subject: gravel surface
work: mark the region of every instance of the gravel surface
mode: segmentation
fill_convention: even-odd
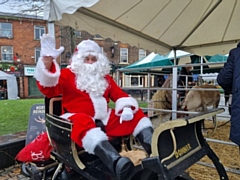
[[[240,178],[240,169],[239,152],[239,148],[236,146],[232,145],[228,145],[220,143],[212,142],[208,142],[210,146],[217,155],[225,168],[229,177],[229,180],[239,180]],[[192,165],[187,171],[193,179],[200,180],[214,180],[219,179],[219,175],[214,167],[208,167],[203,165],[197,164]],[[0,180],[29,180],[31,179],[21,174],[21,163],[4,169],[0,169]],[[224,141],[229,142],[229,136],[230,124],[225,121],[222,120],[218,122],[218,127],[215,133],[209,137],[208,138]],[[212,161],[206,156],[199,161],[205,163],[212,165]],[[205,123],[207,128],[211,128],[212,126],[212,121],[207,121],[207,119]]]
[[[230,180],[239,180],[240,178],[240,163],[239,148],[238,146],[225,144],[224,143],[208,142],[208,143],[212,149],[218,157],[225,168],[228,176]],[[216,169],[213,167],[209,167],[197,164],[194,164],[193,166],[188,169],[188,171],[191,177],[197,180],[213,180],[220,179]],[[218,127],[215,133],[209,137],[207,138],[219,140],[226,142],[232,142],[229,140],[230,122],[226,121],[219,121],[218,123]],[[201,162],[213,165],[212,161],[206,156],[199,161]],[[210,121],[205,121],[206,128],[207,127],[212,127],[212,122]]]
[[[31,179],[21,174],[21,164],[16,164],[18,165],[14,165],[7,168],[3,169],[0,170],[0,180],[29,180]]]

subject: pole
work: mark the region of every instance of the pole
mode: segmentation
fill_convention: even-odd
[[[148,78],[147,82],[148,90],[147,89],[148,94],[147,98],[148,102],[150,102],[151,96],[151,92],[149,88],[150,88],[151,84],[150,80],[151,82],[151,76],[149,72],[148,74]]]
[[[55,38],[55,31],[54,22],[48,22],[48,34],[49,34]]]
[[[200,64],[201,62],[200,71],[200,75],[204,74],[203,73],[203,57],[201,55]]]
[[[176,49],[174,49],[174,65],[172,75],[173,73],[172,78],[172,89],[173,87],[172,96],[172,109],[173,111],[177,111],[177,89],[176,91],[177,87],[177,75],[178,77],[177,73],[176,58]],[[172,119],[176,119],[177,118],[177,114],[176,112],[172,112]]]
[[[119,87],[120,85],[120,73],[117,69],[116,71],[116,82]]]

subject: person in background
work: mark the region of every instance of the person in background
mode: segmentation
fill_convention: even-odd
[[[237,47],[230,50],[229,55],[227,59],[227,61],[224,65],[224,66],[220,71],[217,77],[217,81],[219,85],[223,88],[224,91],[230,94],[230,91],[232,95],[231,106],[231,116],[230,120],[231,124],[230,131],[230,140],[240,146],[240,95],[240,70],[239,72],[240,64],[240,43],[238,43]]]
[[[165,80],[164,75],[159,75],[157,79],[157,85],[158,87],[162,87],[163,83],[164,85]]]
[[[110,70],[109,62],[107,58],[102,52],[98,44],[91,40],[85,40],[78,44],[77,48],[71,59],[71,63],[67,68],[60,70],[60,66],[56,63],[56,59],[63,50],[63,48],[55,49],[55,43],[54,38],[47,34],[43,34],[41,38],[41,56],[38,61],[36,68],[35,77],[40,91],[49,98],[60,95],[62,96],[62,105],[63,113],[61,117],[69,119],[73,124],[71,135],[72,140],[90,154],[94,154],[99,157],[102,162],[120,179],[125,179],[134,166],[131,160],[126,157],[121,157],[117,151],[109,141],[109,137],[119,137],[133,134],[142,145],[148,154],[151,155],[151,142],[153,131],[152,124],[150,120],[139,107],[137,101],[122,90],[115,82],[109,74]],[[111,99],[115,104],[115,109],[111,109],[108,105]]]
[[[177,83],[179,88],[187,88],[185,87],[189,88],[193,87],[195,84],[194,80],[193,79],[193,75],[191,71],[193,69],[192,66],[188,66],[186,67],[182,67],[182,68],[179,75],[178,83]],[[183,90],[179,90],[178,92],[178,96],[179,96],[181,102],[184,99],[187,92],[188,91]],[[189,64],[191,63],[187,63],[185,64]]]
[[[228,106],[228,110],[230,115],[231,115],[231,109],[232,97],[232,93],[227,91],[224,91],[225,105],[226,106]]]

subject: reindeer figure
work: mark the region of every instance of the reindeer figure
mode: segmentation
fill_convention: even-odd
[[[185,98],[182,103],[181,108],[184,110],[195,112],[202,112],[207,110],[207,107],[212,106],[212,108],[217,108],[219,104],[220,100],[220,93],[216,86],[208,84],[204,84],[206,85],[196,86],[195,86],[187,93]],[[213,116],[213,120],[214,128],[213,133],[214,133],[217,127],[217,120],[216,116],[217,115]],[[216,89],[216,91],[209,91],[204,89]]]
[[[172,90],[166,90],[160,89],[153,95],[152,99],[154,107],[154,108],[159,109],[164,109],[171,110],[172,108]],[[162,123],[170,119],[171,113],[165,112],[163,112],[157,111],[156,114],[159,114],[159,119],[161,120],[161,124]],[[168,88],[172,87],[172,75],[168,75],[170,76],[167,78],[162,86],[162,88]]]
[[[206,85],[196,86],[194,86],[187,94],[185,98],[182,103],[181,108],[190,111],[199,112],[206,111],[208,106],[213,106],[213,108],[217,108],[219,104],[220,100],[220,93],[216,86],[208,84],[204,84]],[[210,91],[204,90],[208,88],[211,89],[216,89],[216,91]]]

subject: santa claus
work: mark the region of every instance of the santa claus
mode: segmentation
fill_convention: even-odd
[[[139,109],[137,101],[122,90],[109,75],[110,68],[108,59],[101,51],[100,47],[93,40],[84,40],[78,45],[76,51],[72,57],[70,67],[60,70],[59,66],[56,62],[56,58],[62,53],[63,47],[55,50],[55,43],[54,38],[47,34],[43,34],[41,38],[41,56],[37,63],[35,76],[39,88],[42,93],[48,97],[62,95],[62,106],[63,112],[62,117],[68,119],[73,123],[73,127],[71,135],[72,140],[85,149],[88,153],[97,155],[108,168],[120,179],[124,179],[134,166],[130,159],[125,157],[121,157],[114,147],[108,142],[109,137],[114,137],[125,136],[133,134],[139,141],[150,156],[151,152],[151,142],[153,131],[152,124],[148,117],[146,117],[141,109]],[[107,106],[111,99],[115,104],[115,109],[112,109]],[[96,124],[97,121],[102,123],[104,128],[100,128]]]

